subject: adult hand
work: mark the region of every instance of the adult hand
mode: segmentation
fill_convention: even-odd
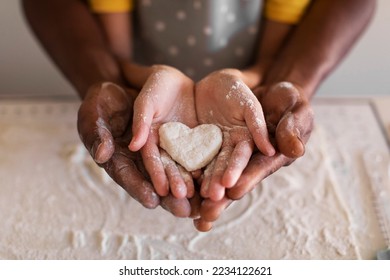
[[[174,215],[180,217],[189,216],[191,209],[190,205],[187,199],[174,199],[171,197],[159,198],[149,180],[143,166],[140,154],[129,151],[127,146],[131,138],[131,128],[133,108],[133,102],[137,95],[137,92],[109,82],[92,85],[88,90],[78,112],[78,130],[80,137],[96,163],[103,167],[112,178],[135,199],[141,203],[145,208],[154,208],[160,205],[171,212]]]
[[[125,64],[124,68],[127,79],[130,83],[141,89],[140,93],[136,99],[134,105],[134,114],[132,130],[134,135],[129,145],[129,149],[133,151],[140,150],[145,167],[150,176],[156,191],[161,196],[166,196],[170,193],[175,197],[180,199],[193,196],[195,191],[193,180],[191,174],[182,167],[174,162],[166,152],[159,148],[159,136],[158,132],[159,128],[163,123],[175,121],[185,124],[189,127],[194,127],[198,124],[195,111],[194,96],[194,85],[193,81],[178,70],[172,67],[160,65],[149,67],[144,67],[131,64]]]
[[[268,134],[261,106],[256,97],[239,76],[242,76],[240,71],[233,69],[227,69],[215,72],[209,75],[196,84],[195,94],[196,112],[200,123],[210,123],[218,125],[222,129],[223,135],[223,141],[221,150],[217,157],[206,169],[204,173],[204,178],[201,187],[201,197],[208,198],[213,201],[219,201],[224,197],[225,189],[233,187],[236,183],[247,164],[253,152],[255,144],[262,154],[269,156],[273,155],[275,151],[268,138]]]

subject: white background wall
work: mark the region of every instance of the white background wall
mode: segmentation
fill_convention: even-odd
[[[18,0],[0,0],[0,95],[75,95],[73,90],[46,56],[30,32],[23,18]],[[378,0],[378,5],[376,15],[367,31],[352,51],[333,74],[329,77],[319,90],[318,95],[340,96],[347,95],[359,96],[372,95],[390,95],[390,0]]]

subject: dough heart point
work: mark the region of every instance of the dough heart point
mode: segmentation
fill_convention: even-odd
[[[218,126],[211,124],[202,124],[192,129],[179,122],[169,122],[162,125],[159,130],[160,147],[164,149],[175,161],[181,165],[189,172],[205,167],[217,154],[222,144],[222,132]]]

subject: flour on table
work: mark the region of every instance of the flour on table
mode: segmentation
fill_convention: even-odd
[[[80,142],[75,125],[79,102],[58,102],[14,103],[1,102],[0,107],[0,218],[2,225],[0,232],[0,259],[361,259],[373,259],[376,251],[385,247],[385,241],[380,231],[371,199],[371,191],[363,167],[362,156],[372,144],[388,158],[388,150],[371,110],[368,105],[315,104],[316,124],[304,156],[289,166],[281,169],[266,179],[244,198],[235,202],[225,211],[209,233],[196,232],[190,219],[177,219],[160,207],[153,210],[145,209],[107,176],[104,171],[96,165]]]
[[[159,129],[160,145],[173,159],[184,167],[188,171],[194,171],[202,168],[208,164],[217,154],[222,144],[222,132],[218,126],[210,124],[203,124],[191,129],[185,125],[179,122],[170,122],[162,125]]]

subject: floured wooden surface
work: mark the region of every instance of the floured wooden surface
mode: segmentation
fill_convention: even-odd
[[[200,233],[195,230],[190,219],[178,219],[160,208],[153,210],[144,209],[121,189],[92,161],[79,140],[76,130],[77,102],[37,102],[33,103],[1,102],[0,107],[0,179],[0,258],[7,259],[254,259],[372,259],[378,249],[383,249],[385,243],[375,215],[369,181],[365,172],[363,155],[372,149],[383,153],[387,159],[384,170],[388,170],[388,150],[382,134],[370,107],[364,103],[343,104],[337,103],[316,103],[314,107],[316,115],[316,126],[304,157],[288,167],[280,170],[265,180],[258,188],[241,200],[233,204],[223,215],[210,233]]]

